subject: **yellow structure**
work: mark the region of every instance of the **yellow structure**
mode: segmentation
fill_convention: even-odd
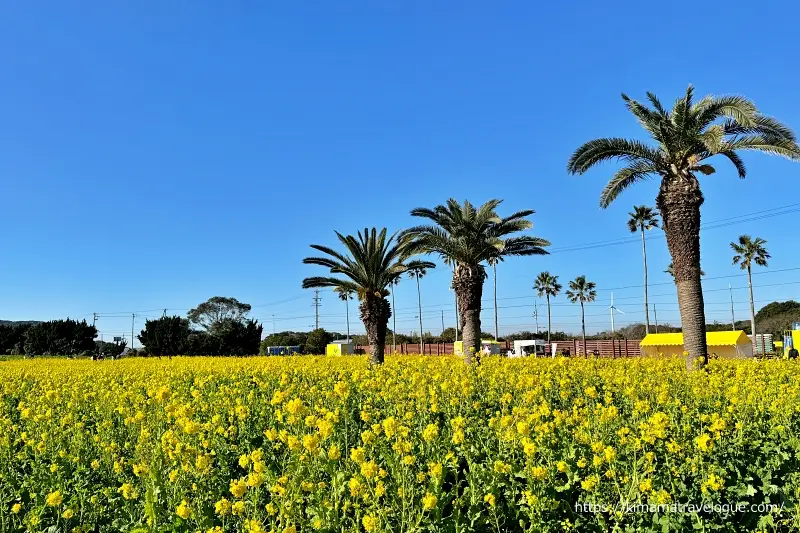
[[[706,337],[709,354],[725,358],[740,358],[753,356],[753,349],[751,341],[743,331],[731,331],[707,332]],[[675,355],[680,356],[684,353],[683,333],[663,333],[661,334],[650,334],[645,337],[640,344],[642,355],[651,356],[671,356]]]
[[[481,349],[484,353],[488,349],[490,354],[499,354],[501,351],[502,344],[499,342],[491,339],[485,340],[481,340]],[[456,341],[454,344],[454,355],[463,355],[463,341]]]
[[[353,353],[353,344],[349,341],[334,341],[326,346],[326,356],[335,356],[348,355]]]

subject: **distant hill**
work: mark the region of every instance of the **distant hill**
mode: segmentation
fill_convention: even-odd
[[[41,321],[16,321],[0,320],[0,325],[8,325],[12,326],[19,325],[33,325],[41,323]]]
[[[800,303],[792,300],[781,302],[773,302],[761,308],[756,314],[756,327],[757,333],[771,333],[774,335],[781,335],[783,331],[791,329],[792,322],[800,322]]]

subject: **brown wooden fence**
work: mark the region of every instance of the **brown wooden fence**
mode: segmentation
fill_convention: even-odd
[[[580,355],[596,355],[600,357],[635,357],[640,355],[640,340],[621,339],[587,340],[585,350],[581,339],[572,339],[563,341],[555,341],[557,354],[567,354],[571,356]],[[454,353],[454,343],[430,343],[424,345],[424,353],[428,355],[446,355]],[[419,344],[397,344],[397,354],[419,354],[421,349]],[[355,347],[358,353],[369,353],[370,347],[360,345]],[[506,352],[513,347],[513,342],[504,342],[502,351]],[[387,342],[386,353],[392,353],[392,344]],[[547,347],[547,353],[550,354],[550,347]]]

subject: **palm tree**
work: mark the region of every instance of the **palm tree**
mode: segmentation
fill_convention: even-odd
[[[581,308],[582,334],[583,347],[585,355],[586,349],[585,314],[585,303],[594,301],[597,295],[595,288],[596,288],[596,283],[586,280],[586,276],[578,276],[576,279],[569,282],[569,289],[566,293],[567,297],[573,303],[580,302]]]
[[[338,295],[341,300],[345,301],[346,305],[347,334],[347,341],[350,342],[350,335],[349,312],[349,302],[353,297],[354,291],[350,289],[341,287],[336,287],[334,290]]]
[[[392,301],[391,304],[393,309],[395,309],[395,305],[394,294],[393,288],[400,283],[400,275],[396,275],[390,284],[390,289]],[[392,353],[396,353],[396,316],[393,312],[392,318],[393,322],[392,335]]]
[[[374,364],[382,364],[384,359],[385,339],[388,320],[392,313],[390,304],[385,298],[390,294],[386,287],[398,276],[420,265],[428,266],[428,262],[408,261],[410,254],[406,246],[392,235],[387,238],[387,229],[365,229],[363,233],[359,231],[357,236],[336,234],[347,251],[343,254],[327,246],[312,244],[311,247],[330,257],[307,257],[302,262],[306,264],[315,264],[329,268],[332,274],[339,274],[344,277],[328,276],[318,276],[305,278],[302,283],[303,288],[332,287],[336,289],[353,291],[358,296],[361,319],[364,324],[371,349],[370,362]]]
[[[535,280],[534,284],[534,288],[537,292],[539,297],[545,296],[547,300],[548,318],[548,331],[547,338],[548,348],[550,348],[551,320],[551,311],[550,298],[558,295],[562,289],[562,285],[558,283],[558,276],[552,276],[549,272],[545,271],[539,274]]]
[[[544,247],[551,245],[547,240],[530,236],[508,236],[530,228],[533,224],[526,218],[535,212],[531,210],[520,211],[502,219],[495,211],[502,201],[494,198],[476,209],[468,200],[461,205],[454,199],[449,199],[446,205],[439,205],[432,209],[418,208],[412,210],[411,215],[429,219],[433,224],[413,227],[403,232],[401,237],[410,239],[409,249],[416,253],[436,253],[454,267],[453,283],[459,310],[465,359],[466,363],[471,363],[473,351],[480,350],[480,316],[483,285],[486,274],[484,263],[498,257],[548,254]]]
[[[424,355],[423,323],[422,325],[421,297],[420,284],[420,279],[426,275],[428,269],[424,266],[418,266],[409,269],[408,274],[411,279],[416,279],[418,292],[418,312],[419,316],[420,338],[420,350]]]
[[[756,336],[754,302],[751,272],[751,265],[754,263],[759,266],[768,267],[767,260],[771,257],[765,248],[766,240],[757,237],[754,239],[747,235],[740,235],[737,243],[731,241],[730,246],[736,254],[733,258],[733,265],[739,264],[742,270],[747,270],[750,301],[752,342],[756,346]]]
[[[675,276],[674,271],[673,263],[670,263],[667,267],[667,269],[663,272],[668,274],[674,279]],[[701,268],[700,272],[700,276],[702,277],[706,275],[706,274]]]
[[[647,262],[645,238],[645,231],[659,227],[657,215],[654,209],[643,204],[642,206],[634,206],[633,212],[629,213],[628,227],[631,233],[641,232],[642,247],[644,266],[644,297],[645,319],[645,326],[646,334],[649,334],[649,316],[648,293]]]
[[[605,208],[625,189],[652,176],[660,177],[660,188],[656,200],[669,250],[673,260],[685,347],[689,354],[686,368],[695,368],[707,362],[704,307],[700,276],[700,207],[704,200],[698,176],[714,174],[716,168],[705,161],[717,155],[727,158],[737,169],[739,177],[745,177],[746,169],[738,152],[752,150],[783,156],[793,160],[800,160],[800,151],[793,132],[777,120],[760,114],[752,101],[740,96],[708,96],[694,103],[693,87],[689,86],[685,95],[677,100],[669,112],[653,93],[646,93],[652,108],[622,95],[627,107],[655,142],[655,146],[635,140],[620,138],[603,138],[590,141],[578,148],[569,160],[568,172],[581,175],[597,164],[612,159],[622,160],[625,166],[614,175],[602,191],[600,205]]]

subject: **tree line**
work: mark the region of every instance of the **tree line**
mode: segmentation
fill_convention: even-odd
[[[655,202],[672,260],[671,269],[677,293],[689,370],[707,364],[706,325],[700,269],[700,208],[704,200],[699,177],[714,174],[717,170],[707,160],[718,156],[732,163],[741,179],[747,172],[739,153],[750,150],[800,160],[800,148],[791,129],[775,119],[761,114],[753,102],[740,96],[709,96],[695,100],[692,86],[668,110],[653,93],[647,92],[648,105],[622,95],[625,105],[649,135],[651,143],[617,137],[596,139],[585,143],[572,154],[567,165],[568,174],[579,175],[604,162],[615,160],[625,164],[610,179],[600,195],[600,207],[607,208],[624,190],[653,176],[661,181]],[[329,268],[330,275],[304,278],[303,288],[329,287],[355,295],[370,346],[372,364],[383,363],[388,322],[393,310],[387,298],[394,283],[403,275],[423,267],[418,255],[438,256],[452,271],[451,287],[455,292],[458,319],[463,333],[465,363],[480,349],[481,299],[489,265],[495,274],[497,264],[513,256],[544,255],[550,243],[544,239],[519,233],[531,228],[530,209],[502,217],[496,211],[502,200],[493,199],[478,207],[465,200],[462,204],[451,198],[443,206],[413,208],[410,215],[424,219],[424,223],[387,237],[387,229],[368,228],[354,236],[336,233],[344,251],[320,245],[310,245],[323,256],[306,257],[303,262]],[[582,275],[569,283],[568,298],[582,307],[582,336],[586,338],[583,306],[595,298],[595,284]],[[768,258],[751,249],[764,242],[743,237],[731,247],[737,252],[733,262],[749,272],[751,263],[760,264]],[[655,228],[646,210],[635,209],[628,227],[633,232],[640,231],[646,263],[645,231]],[[751,331],[756,331],[751,282]],[[649,312],[645,293],[645,327],[649,330]],[[540,294],[551,296],[543,283]],[[739,250],[750,245],[750,253]]]

